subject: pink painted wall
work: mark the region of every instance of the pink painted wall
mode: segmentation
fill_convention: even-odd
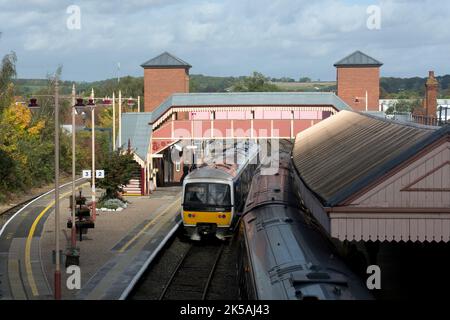
[[[273,136],[284,137],[290,138],[291,136],[291,120],[273,120],[273,127],[274,131]],[[276,131],[274,130],[278,130],[278,134],[275,134]]]
[[[255,119],[261,120],[264,119],[272,119],[276,120],[283,119],[291,119],[292,115],[291,111],[266,110],[263,108],[255,108]],[[252,119],[251,111],[216,111],[215,114],[215,120],[230,120],[232,119],[239,120]],[[308,119],[319,120],[323,118],[323,111],[294,111],[294,119]],[[189,112],[189,120],[210,120],[210,112]]]
[[[446,142],[428,153],[424,156],[417,160],[365,194],[351,202],[353,206],[370,207],[401,207],[412,208],[416,207],[437,208],[450,208],[450,142]],[[414,191],[412,190],[423,189],[433,189],[433,191]]]
[[[398,241],[442,242],[450,242],[450,219],[449,215],[444,215],[432,218],[420,217],[407,218],[401,217],[394,218],[376,217],[351,213],[355,217],[349,218],[331,218],[331,236],[342,241],[346,240],[365,241]]]

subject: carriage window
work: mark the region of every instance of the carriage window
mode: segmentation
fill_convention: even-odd
[[[224,184],[212,183],[188,183],[185,188],[185,200],[183,205],[196,208],[207,207],[227,207],[231,206],[231,200],[230,189],[229,185]]]

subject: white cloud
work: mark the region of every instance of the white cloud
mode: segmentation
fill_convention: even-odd
[[[123,72],[138,75],[142,74],[139,64],[164,50],[170,51],[193,64],[193,72],[241,75],[257,69],[274,76],[291,76],[308,75],[314,78],[334,78],[333,63],[350,52],[359,49],[386,63],[383,69],[388,75],[420,75],[432,65],[443,73],[450,73],[446,60],[449,55],[450,33],[446,16],[450,9],[450,2],[389,0],[380,0],[382,19],[381,30],[373,31],[366,29],[367,5],[356,1],[344,0],[293,1],[289,0],[183,0],[148,0],[110,1],[84,0],[75,1],[27,0],[19,2],[0,0],[0,20],[9,22],[0,26],[3,36],[0,40],[0,55],[14,49],[19,55],[18,68],[20,77],[42,77],[48,70],[42,70],[42,74],[32,74],[20,65],[30,66],[34,63],[46,66],[56,61],[65,65],[66,77],[78,76],[86,63],[94,65],[88,73],[97,80],[111,76],[111,66],[122,60]],[[81,30],[70,31],[66,27],[66,8],[72,4],[80,5],[82,14]]]

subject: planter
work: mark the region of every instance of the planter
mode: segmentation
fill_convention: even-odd
[[[80,250],[77,246],[77,248],[68,248],[66,251],[66,259],[65,264],[66,268],[72,265],[76,265],[79,266],[80,252]]]

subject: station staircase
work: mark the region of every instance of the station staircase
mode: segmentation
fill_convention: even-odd
[[[141,182],[141,169],[140,164],[136,163],[133,169],[132,176],[129,183],[123,187],[124,195],[125,196],[141,196],[141,189],[143,182],[142,180]]]

